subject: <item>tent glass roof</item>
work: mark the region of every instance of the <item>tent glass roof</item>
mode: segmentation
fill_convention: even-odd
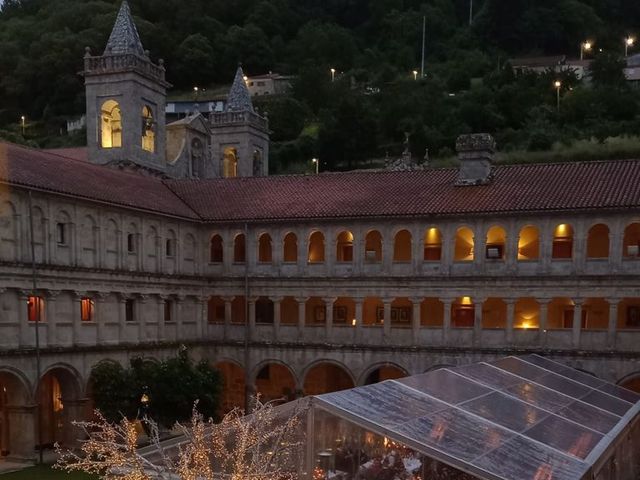
[[[430,457],[480,478],[494,479],[498,478],[519,479],[546,478],[574,480],[582,478],[640,409],[640,395],[537,355],[527,355],[520,357],[508,357],[492,362],[442,369],[415,376],[318,396],[315,400],[320,408],[370,431],[387,436]]]

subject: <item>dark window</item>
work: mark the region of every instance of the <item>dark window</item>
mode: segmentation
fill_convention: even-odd
[[[164,319],[165,323],[172,322],[172,318],[173,302],[172,300],[165,300],[164,305]]]
[[[219,235],[215,235],[211,240],[210,245],[210,262],[215,263],[221,263],[223,260],[223,246],[222,239]]]
[[[62,223],[57,223],[56,226],[56,239],[58,244],[65,245],[67,242],[66,228],[66,224]]]
[[[94,307],[94,301],[89,298],[83,298],[80,303],[81,313],[81,321],[86,322],[93,321]]]
[[[127,299],[125,302],[125,319],[127,322],[131,322],[135,321],[135,303],[133,299]]]
[[[171,239],[167,239],[166,242],[166,249],[165,247],[167,257],[174,257],[175,255],[175,241]]]
[[[136,249],[135,234],[128,234],[127,237],[127,251],[130,253],[136,253]]]

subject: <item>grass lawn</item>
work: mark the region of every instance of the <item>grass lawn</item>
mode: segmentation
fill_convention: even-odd
[[[92,476],[82,473],[67,473],[63,471],[53,469],[49,466],[43,465],[37,465],[39,466],[30,467],[20,471],[4,474],[0,474],[0,480],[97,480],[98,477]]]

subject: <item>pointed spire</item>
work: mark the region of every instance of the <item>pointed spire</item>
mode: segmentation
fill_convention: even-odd
[[[122,3],[104,53],[105,55],[114,54],[123,54],[134,53],[144,57],[145,53],[129,8],[128,2],[125,0]]]
[[[247,87],[242,68],[239,65],[235,75],[234,81],[227,98],[226,111],[247,111],[254,112],[250,93]]]

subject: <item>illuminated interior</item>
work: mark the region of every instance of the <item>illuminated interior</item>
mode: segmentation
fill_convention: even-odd
[[[324,235],[318,231],[314,231],[309,238],[308,259],[308,263],[321,263],[325,261],[325,256]]]
[[[246,249],[245,234],[238,234],[234,239],[234,255],[233,259],[234,263],[244,263],[246,260]]]
[[[384,325],[384,305],[382,301],[379,297],[365,297],[363,304],[363,325]]]
[[[101,111],[101,144],[102,148],[118,148],[122,146],[122,126],[121,111],[118,103],[113,100],[107,100],[102,104]]]
[[[145,105],[142,109],[142,128],[141,145],[143,150],[153,153],[155,150],[155,124],[152,111],[150,107]]]
[[[518,299],[514,307],[514,328],[519,329],[539,329],[539,322],[540,308],[535,299],[527,297]]]
[[[92,321],[94,314],[94,309],[95,305],[93,300],[89,298],[83,298],[80,303],[81,309],[81,321]]]
[[[609,227],[603,224],[598,224],[591,227],[588,232],[587,241],[587,258],[608,258],[609,254]]]
[[[42,321],[43,317],[42,313],[44,310],[44,302],[42,298],[43,297],[29,296],[27,304],[28,316],[28,320],[33,322],[38,321]]]
[[[283,261],[286,263],[297,263],[298,252],[297,237],[293,232],[289,232],[284,238],[283,247]]]
[[[336,260],[339,262],[353,262],[353,242],[354,238],[352,233],[348,231],[344,231],[339,233],[337,237],[336,250]]]
[[[226,147],[223,152],[223,177],[227,178],[236,177],[238,176],[238,159],[237,150],[232,147]]]
[[[353,319],[355,319],[355,302],[353,299],[346,297],[338,297],[334,303],[333,308],[333,322],[335,325],[352,326]]]
[[[424,254],[423,261],[440,261],[442,253],[442,237],[440,232],[437,228],[433,227],[427,230],[425,234],[424,241]]]
[[[493,259],[495,260],[504,259],[505,254],[506,234],[504,228],[497,226],[492,226],[487,233],[485,252],[487,259]]]
[[[461,227],[456,231],[454,253],[454,261],[473,261],[474,257],[474,239],[473,232],[468,227]]]
[[[382,237],[379,231],[373,230],[368,232],[365,238],[365,260],[370,263],[375,262],[382,262]]]
[[[548,329],[569,329],[573,327],[574,303],[570,298],[562,297],[552,298],[548,305],[547,322]]]
[[[567,224],[559,224],[554,231],[552,255],[552,258],[557,259],[568,259],[572,258],[573,252],[573,229],[571,225]]]
[[[531,226],[525,226],[520,231],[518,242],[518,260],[535,260],[539,258],[540,254],[540,250],[539,231],[537,227]]]
[[[482,304],[482,328],[491,329],[504,329],[507,325],[507,310],[505,302],[498,298],[487,298]]]
[[[451,312],[451,324],[453,328],[470,328],[474,327],[475,319],[475,307],[470,296],[459,297],[452,305]]]
[[[412,257],[411,250],[412,238],[411,233],[407,230],[401,230],[395,235],[394,242],[394,251],[393,262],[410,262]]]
[[[441,328],[444,323],[444,303],[437,298],[432,297],[426,298],[421,302],[420,311],[420,322],[422,326],[429,327],[434,327]]]
[[[632,223],[625,228],[623,240],[623,256],[629,258],[640,258],[640,223]]]
[[[258,262],[263,263],[272,263],[272,241],[270,236],[268,233],[264,233],[259,237],[258,246]]]

